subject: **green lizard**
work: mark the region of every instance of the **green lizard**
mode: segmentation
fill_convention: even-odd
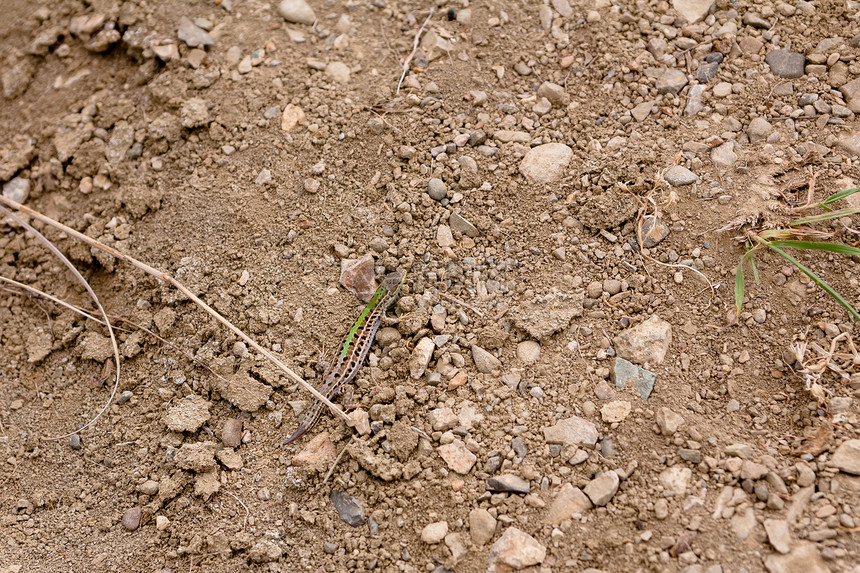
[[[406,271],[396,271],[386,276],[373,296],[343,340],[338,353],[323,375],[323,383],[318,392],[329,399],[344,392],[365,360],[381,323],[388,320],[384,313],[393,307],[399,297],[406,275]],[[322,412],[323,404],[318,398],[303,415],[295,432],[283,445],[292,443],[311,429],[317,422]]]

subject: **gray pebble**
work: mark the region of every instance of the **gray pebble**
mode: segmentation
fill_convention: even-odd
[[[69,443],[70,447],[74,450],[81,450],[81,439],[78,434],[74,434],[70,436]]]
[[[427,191],[429,196],[436,201],[441,201],[447,197],[447,188],[445,184],[441,179],[435,178],[431,178],[428,183]]]
[[[507,474],[487,479],[487,488],[492,491],[526,494],[530,492],[530,486],[529,482],[518,476],[511,474]]]
[[[803,54],[798,53],[787,50],[774,50],[766,55],[765,59],[774,75],[784,78],[800,78],[804,73],[805,58]]]
[[[357,527],[364,524],[366,520],[361,506],[357,499],[343,492],[335,491],[331,491],[330,498],[341,520],[353,527]]]
[[[125,529],[129,531],[135,531],[140,526],[142,511],[140,507],[132,507],[125,511],[122,518],[122,524]]]

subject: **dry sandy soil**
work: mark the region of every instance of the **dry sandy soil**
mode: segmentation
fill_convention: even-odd
[[[760,252],[737,323],[733,324],[735,268],[744,251],[738,235],[787,223],[793,209],[860,181],[856,111],[860,114],[859,5],[852,1],[541,1],[482,0],[430,3],[383,0],[311,1],[311,7],[254,0],[3,0],[0,24],[0,180],[4,194],[174,276],[313,384],[320,384],[319,347],[331,353],[363,306],[341,283],[341,261],[371,255],[377,275],[409,268],[397,326],[383,329],[355,381],[356,418],[370,417],[354,431],[327,412],[306,437],[286,447],[309,394],[176,291],[133,268],[37,222],[36,226],[81,270],[115,321],[122,365],[118,390],[103,416],[77,434],[111,397],[113,356],[105,328],[54,303],[0,282],[0,572],[73,571],[590,571],[787,572],[860,571],[860,361],[849,343],[859,332],[849,313],[778,256]],[[90,310],[93,302],[62,263],[21,227],[0,214],[0,274]],[[858,259],[824,252],[797,255],[858,307]],[[856,243],[860,219],[856,214],[820,224],[836,243]],[[814,370],[833,343],[840,372]]]

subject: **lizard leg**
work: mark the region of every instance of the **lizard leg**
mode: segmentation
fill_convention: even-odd
[[[339,391],[342,396],[342,404],[345,411],[349,411],[355,408],[356,404],[353,403],[354,395],[354,391],[351,385],[346,385]]]
[[[384,312],[381,319],[384,324],[388,325],[392,325],[397,324],[401,321],[399,317],[391,317],[387,316]]]

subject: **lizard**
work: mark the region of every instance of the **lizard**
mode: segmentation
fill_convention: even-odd
[[[392,309],[399,297],[406,275],[406,271],[396,271],[386,276],[343,340],[333,362],[324,371],[322,385],[317,390],[328,399],[352,390],[347,386],[356,375],[368,354],[376,334],[382,323],[392,321],[386,315],[387,310]],[[307,433],[319,421],[324,405],[318,398],[302,416],[297,429],[282,445],[288,445]],[[348,401],[349,393],[343,400]]]

